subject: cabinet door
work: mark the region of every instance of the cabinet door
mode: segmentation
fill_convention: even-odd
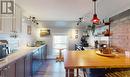
[[[42,59],[41,57],[42,61],[44,58],[44,46],[42,46],[41,49],[41,55]]]
[[[5,77],[15,77],[15,63],[12,63],[8,65],[4,68],[5,70],[4,69]]]
[[[7,15],[2,15],[1,21],[0,22],[1,28],[1,32],[4,33],[10,33],[10,31],[11,31],[13,27],[12,28],[13,22],[13,18],[14,20],[13,15],[9,15],[5,16]]]
[[[33,52],[33,59],[36,60],[41,60],[41,54],[42,56],[41,52],[41,48],[38,49]]]
[[[6,14],[0,15],[0,33],[9,33],[13,31],[15,31],[19,33],[20,31],[21,33],[22,25],[21,27],[22,23],[22,12],[21,8],[17,5],[15,7],[15,13],[13,14]]]
[[[44,59],[47,59],[47,45],[45,45],[44,52],[45,56],[44,54]]]
[[[44,61],[47,57],[47,45],[44,45],[42,48],[42,56],[43,54],[42,59],[44,59]]]
[[[25,59],[25,77],[31,77],[31,70],[32,58],[32,54],[30,54],[26,56]]]
[[[41,58],[42,53],[41,55],[41,49],[40,48],[38,49],[34,51],[33,50],[32,59],[32,75],[35,75],[36,73],[39,69],[43,63],[42,58],[41,60],[42,56]]]
[[[15,77],[16,72],[15,74],[16,70],[15,72],[15,63],[12,63],[8,65],[7,68],[8,68],[7,71],[7,77]]]
[[[0,33],[10,33],[10,32],[12,28],[14,16],[14,14],[0,14]],[[0,2],[1,4],[1,0]],[[1,9],[0,11],[1,13]]]
[[[2,15],[0,13],[0,33],[2,33]]]
[[[24,58],[21,58],[17,60],[16,63],[16,77],[24,77],[24,69],[25,71],[24,66]]]
[[[7,71],[5,67],[4,67],[0,69],[0,77],[7,77],[7,74],[6,76],[7,72]]]
[[[0,69],[0,77],[16,77],[15,74],[15,63],[12,63]]]
[[[15,63],[12,63],[4,67],[0,70],[0,77],[16,77],[15,74]]]
[[[1,75],[1,77],[8,77],[7,74],[7,67],[3,67],[5,68],[2,68]]]
[[[22,30],[22,10],[21,9],[17,4],[15,8],[16,9],[15,12],[15,28],[16,32],[20,33]]]
[[[2,69],[0,69],[0,77],[4,77],[2,75]]]

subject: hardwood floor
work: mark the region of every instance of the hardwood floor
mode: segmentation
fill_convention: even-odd
[[[33,77],[65,77],[65,73],[64,64],[63,62],[56,62],[56,60],[46,60],[43,65],[37,73],[38,74]]]

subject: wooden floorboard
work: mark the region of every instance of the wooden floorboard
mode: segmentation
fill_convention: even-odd
[[[46,60],[43,64],[42,66],[39,70],[35,76],[32,77],[65,77],[65,71],[64,66],[64,62],[56,62],[56,60]],[[79,70],[79,73],[80,77],[83,77],[83,72]]]

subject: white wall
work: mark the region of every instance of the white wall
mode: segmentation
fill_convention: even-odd
[[[95,39],[94,34],[93,36],[92,31],[89,31],[89,35],[88,42],[90,46],[94,47],[95,43],[94,44]]]
[[[102,43],[109,44],[109,37],[105,36],[101,35],[103,36],[94,36],[90,30],[89,35],[88,42],[90,46],[95,47],[95,42],[97,39],[99,43]]]
[[[27,32],[27,26],[31,24],[26,22],[25,21],[27,20],[23,21],[22,20],[22,25],[21,29],[22,27],[22,32],[18,33],[17,34],[17,38],[10,37],[11,32],[5,33],[7,32],[3,33],[0,33],[0,40],[8,40],[9,44],[9,46],[10,50],[14,50],[15,49],[16,50],[26,46],[28,42],[32,41],[33,39],[32,35],[28,35]],[[25,17],[22,18],[25,19]],[[8,22],[7,21],[7,23],[8,23]]]

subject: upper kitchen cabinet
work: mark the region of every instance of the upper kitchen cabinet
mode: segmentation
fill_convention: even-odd
[[[19,33],[22,31],[22,12],[21,8],[17,5],[16,4],[15,11],[15,31]]]
[[[11,22],[13,22],[13,18],[12,15],[7,15],[9,16],[5,15],[1,15],[0,26],[0,33],[8,33],[12,30],[13,26],[12,28],[13,23]]]
[[[0,33],[6,33],[10,34],[10,32],[15,32],[20,33],[22,28],[22,24],[21,26],[22,22],[22,12],[21,8],[17,5],[15,5],[14,12],[14,14],[0,14]]]

